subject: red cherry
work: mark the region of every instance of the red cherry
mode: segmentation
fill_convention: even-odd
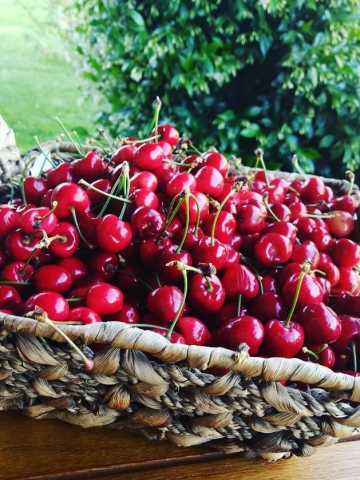
[[[220,327],[226,324],[230,320],[236,317],[241,317],[247,315],[248,313],[247,309],[245,307],[241,308],[239,312],[238,311],[238,306],[236,302],[226,302],[221,309],[217,312],[216,321],[217,325]]]
[[[164,225],[164,221],[163,217],[157,210],[146,207],[138,207],[132,215],[131,220],[131,224],[133,231],[133,233],[141,238],[150,238],[155,237],[163,231]]]
[[[283,235],[275,233],[267,233],[260,238],[256,244],[254,250],[256,259],[263,265],[269,267],[285,263],[290,259],[293,252],[293,245],[290,239]]]
[[[317,268],[319,264],[320,256],[319,251],[314,242],[308,240],[303,242],[304,243],[294,245],[293,253],[292,254],[291,261],[301,264],[305,262],[310,262],[312,267],[313,268]]]
[[[178,171],[176,166],[166,162],[163,162],[161,166],[154,171],[154,173],[156,176],[158,181],[159,187],[162,190],[166,190],[166,187],[172,178]]]
[[[164,157],[168,159],[171,158],[172,154],[172,147],[168,142],[161,140],[158,143],[161,147],[162,148]]]
[[[189,288],[191,301],[196,308],[202,311],[209,312],[215,312],[222,308],[225,301],[225,292],[221,282],[216,275],[211,275],[205,276],[198,273],[191,278]]]
[[[227,252],[226,256],[226,260],[224,266],[225,269],[232,265],[240,263],[241,257],[240,258],[240,253],[238,252],[233,248],[229,245],[225,245],[226,251]]]
[[[40,240],[40,237],[36,235],[30,236],[18,230],[11,233],[6,237],[5,242],[6,248],[9,256],[16,260],[24,261],[25,262],[32,256],[38,255],[41,250],[37,246]]]
[[[6,235],[19,226],[21,218],[18,212],[12,208],[6,205],[0,205],[0,238]]]
[[[86,191],[76,184],[72,183],[65,182],[57,186],[53,191],[51,199],[52,205],[55,202],[57,202],[55,210],[55,214],[61,219],[68,217],[71,213],[72,208],[77,212],[82,212],[87,210],[90,206],[90,201]]]
[[[180,138],[180,135],[176,128],[169,124],[162,124],[158,126],[158,134],[160,134],[162,140],[168,143],[172,146],[176,146]]]
[[[71,275],[72,283],[76,283],[82,280],[86,277],[88,273],[88,269],[86,265],[83,261],[76,257],[69,257],[63,258],[58,262],[58,265],[65,269]]]
[[[119,269],[119,259],[117,255],[113,253],[103,252],[99,251],[94,254],[91,258],[91,268],[95,273],[100,275],[104,280],[108,280],[112,278]]]
[[[87,153],[84,158],[72,162],[72,173],[79,179],[84,179],[88,181],[92,181],[104,176],[107,171],[107,165],[100,155],[96,150],[92,150]]]
[[[290,208],[286,206],[287,205],[280,203],[278,203],[271,206],[272,211],[280,221],[281,222],[288,222],[293,219],[291,217],[291,212]]]
[[[354,228],[355,222],[352,214],[345,211],[331,211],[331,218],[326,219],[326,223],[330,233],[336,237],[344,237],[349,236],[352,232]]]
[[[222,209],[219,214],[217,220],[214,235],[217,240],[224,243],[228,243],[235,232],[236,228],[236,221],[234,216],[230,213]],[[216,213],[211,213],[213,214],[208,215],[203,225],[204,230],[207,235],[211,236],[214,221],[217,215]]]
[[[339,210],[346,211],[353,215],[358,209],[360,205],[359,201],[356,197],[349,195],[343,195],[343,196],[335,198],[333,202],[332,206],[334,210]]]
[[[323,301],[324,294],[319,284],[316,279],[309,274],[305,274],[299,293],[298,304],[301,305],[318,304]],[[286,303],[290,304],[294,298],[298,283],[299,278],[299,274],[293,274],[285,283],[282,289],[282,297]]]
[[[36,208],[30,208],[25,211],[21,216],[21,227],[24,232],[30,234],[40,230],[44,231],[48,234],[50,234],[54,231],[58,224],[58,220],[54,213],[52,213],[50,209],[46,207],[40,207]]]
[[[339,268],[339,280],[336,286],[337,289],[356,295],[360,292],[360,278],[358,274],[353,270],[349,268]]]
[[[317,203],[325,199],[326,195],[326,188],[324,182],[320,178],[316,177],[310,177],[304,184],[301,193],[301,197],[305,202],[310,203]]]
[[[215,338],[217,343],[233,350],[238,350],[240,344],[245,343],[248,345],[250,355],[256,355],[264,339],[264,328],[261,322],[253,316],[244,316],[242,317],[236,317],[230,320],[215,333]]]
[[[318,266],[319,270],[325,273],[326,274],[326,278],[330,283],[332,287],[336,286],[338,283],[340,279],[340,271],[337,266],[333,263],[331,258],[328,254],[322,253],[319,258],[319,261]]]
[[[131,194],[130,198],[133,203],[134,208],[137,208],[143,206],[151,208],[155,210],[159,208],[160,202],[158,196],[154,192],[143,189],[135,189]]]
[[[171,178],[166,186],[166,193],[169,197],[173,198],[178,194],[187,191],[195,192],[197,188],[197,183],[195,177],[190,173],[185,172],[181,172],[176,174]]]
[[[112,214],[106,214],[97,225],[96,233],[98,245],[106,252],[117,253],[126,248],[131,243],[132,237],[132,231],[129,224],[121,220],[116,216]]]
[[[114,314],[122,310],[123,304],[123,294],[120,289],[110,284],[104,282],[100,282],[90,287],[87,293],[86,302],[87,306],[93,310],[101,316]]]
[[[258,281],[256,277],[246,266],[237,264],[239,265],[232,265],[226,269],[222,278],[222,283],[226,293],[226,297],[231,299],[236,298],[240,295],[244,296],[247,299],[251,299],[255,298],[258,294],[259,290],[259,285]]]
[[[147,301],[147,305],[149,310],[163,325],[167,325],[171,323],[174,319],[178,312],[181,307],[183,299],[183,295],[181,291],[176,287],[172,286],[164,286],[156,289],[152,291],[148,297]]]
[[[71,276],[67,270],[60,266],[56,265],[44,265],[38,269],[35,273],[34,277],[35,285],[38,291],[51,291],[61,293],[65,292],[70,289],[72,284],[72,280]]]
[[[326,227],[317,226],[314,229],[308,236],[309,239],[313,241],[316,245],[319,251],[324,252],[328,251],[331,247],[333,243],[333,240]]]
[[[72,171],[73,167],[71,163],[63,162],[58,165],[58,166],[51,169],[47,171],[46,176],[47,182],[50,189],[54,188],[58,185],[65,182],[74,182],[74,176]]]
[[[196,179],[197,189],[203,193],[208,194],[214,198],[218,198],[221,196],[224,186],[224,178],[222,174],[216,168],[209,166],[204,166],[198,170],[195,176]]]
[[[148,143],[140,146],[137,150],[134,159],[134,164],[141,169],[153,171],[160,167],[162,162],[164,158],[163,150],[158,143]]]
[[[215,151],[213,152],[207,152],[203,157],[202,165],[205,166],[210,166],[215,168],[216,169],[225,177],[227,176],[229,170],[229,166],[228,162],[225,157],[220,153]]]
[[[319,353],[318,354],[319,360],[318,358],[318,363],[328,368],[332,369],[335,365],[336,357],[335,353],[331,347],[326,347]]]
[[[360,334],[360,318],[352,316],[346,315],[340,315],[339,318],[341,322],[341,334],[337,342],[332,345],[332,348],[337,352],[341,353],[345,352],[351,343],[359,338]]]
[[[290,219],[291,221],[295,221],[299,219],[300,217],[304,217],[307,213],[307,209],[305,205],[301,201],[297,200],[299,201],[294,201],[288,204],[291,216]]]
[[[91,183],[92,186],[97,189],[105,193],[110,193],[112,188],[112,184],[111,181],[105,178],[101,178]],[[96,205],[104,202],[104,195],[93,189],[89,187],[85,190],[89,198],[92,205]]]
[[[338,314],[341,313],[349,315],[358,315],[360,311],[360,296],[356,296],[346,293],[342,292],[337,294],[331,295],[329,299],[329,304]]]
[[[55,292],[45,291],[40,293],[33,295],[29,297],[24,306],[24,311],[27,312],[33,311],[37,307],[45,311],[48,315],[51,320],[56,321],[67,321],[69,314],[69,306],[67,301],[63,297],[63,296]]]
[[[186,265],[192,266],[192,259],[191,255],[187,252],[183,251],[178,252],[178,245],[168,245],[163,248],[160,254],[160,266],[161,272],[164,276],[165,280],[171,283],[180,281],[182,278],[182,274],[180,270],[174,266],[166,266],[170,262],[179,261]]]
[[[291,322],[288,326],[285,322],[275,319],[268,322],[265,327],[265,332],[264,347],[267,354],[278,357],[291,358],[295,357],[301,350],[304,344],[304,332],[302,326],[295,322]]]
[[[196,247],[200,240],[200,239],[204,237],[204,233],[202,229],[200,228],[196,229],[196,227],[192,225],[190,225],[185,238],[184,244],[184,248],[188,250],[191,250]],[[179,243],[181,242],[183,235],[182,227],[176,232],[175,237],[176,241]]]
[[[198,263],[211,264],[217,269],[215,270],[220,270],[224,265],[226,261],[227,255],[227,251],[225,245],[224,245],[216,239],[212,240],[210,237],[204,236],[199,241],[198,245],[194,247],[193,254],[194,258]]]
[[[249,234],[261,232],[266,226],[266,221],[265,223],[266,215],[266,211],[263,209],[251,204],[242,204],[238,209],[238,221],[237,226],[239,232]]]
[[[180,334],[176,332],[172,332],[171,336],[170,337],[170,342],[176,344],[186,344],[184,337]],[[162,328],[154,328],[153,331],[154,332],[163,336],[167,336],[167,330],[166,330]]]
[[[81,323],[86,325],[91,324],[102,322],[102,320],[100,316],[93,310],[89,308],[85,307],[78,307],[73,309],[72,309],[69,314],[68,321],[71,322],[81,322]]]
[[[41,201],[43,196],[46,192],[48,190],[48,186],[46,180],[39,177],[35,177],[29,176],[24,179],[24,191],[25,197],[28,203],[32,203],[36,205],[39,205]]]
[[[0,285],[0,309],[9,309],[13,311],[17,311],[22,304],[22,300],[20,295],[15,287],[6,285]]]
[[[158,181],[156,175],[154,175],[154,173],[147,171],[143,171],[136,173],[131,179],[130,188],[131,186],[131,191],[141,188],[146,190],[155,192],[157,189],[158,185]]]
[[[79,245],[79,236],[75,228],[72,224],[65,222],[61,222],[56,228],[53,233],[54,236],[58,236],[61,238],[52,241],[49,248],[52,254],[56,256],[61,258],[72,257],[77,250]]]
[[[211,342],[211,334],[209,330],[205,324],[200,320],[194,317],[181,317],[178,321],[176,325],[177,330],[181,333],[184,338],[187,345],[198,345],[202,346],[207,345]]]
[[[207,220],[209,213],[209,202],[207,198],[203,193],[199,192],[192,192],[194,196],[190,196],[189,201],[189,224],[195,224],[197,220],[199,214],[200,215],[200,221]],[[186,205],[184,201],[181,204],[179,211],[179,215],[184,222],[186,218]],[[200,212],[198,213],[198,207]]]
[[[286,237],[293,243],[294,243],[297,237],[297,228],[292,223],[280,221],[281,222],[276,222],[270,225],[266,229],[266,233],[278,234],[282,235]]]
[[[303,306],[298,313],[296,319],[303,327],[307,341],[313,344],[318,344],[333,343],[340,337],[341,331],[341,324],[339,319],[335,313],[323,303]]]
[[[119,321],[125,323],[132,324],[136,324],[140,322],[140,316],[139,312],[136,307],[126,302],[125,301],[123,307],[121,311],[113,315],[109,318],[109,320],[114,321]]]
[[[283,318],[285,313],[284,305],[279,295],[275,293],[271,292],[265,292],[257,297],[253,303],[250,310],[252,315],[264,322],[276,318]]]
[[[32,277],[34,273],[34,269],[31,265],[24,262],[19,261],[15,261],[7,264],[4,268],[1,273],[1,279],[4,280],[18,282],[25,282],[29,281]]]
[[[126,145],[122,145],[119,149],[115,151],[111,158],[112,162],[116,164],[117,165],[122,163],[125,161],[131,163],[134,161],[136,150],[136,146],[134,145],[128,144]]]
[[[342,238],[337,241],[332,248],[331,255],[336,265],[340,267],[348,268],[352,268],[356,266],[360,263],[360,246],[351,240]]]

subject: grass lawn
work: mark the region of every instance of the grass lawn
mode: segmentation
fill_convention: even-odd
[[[63,52],[66,48],[65,42],[50,24],[53,18],[49,8],[50,2],[46,0],[0,0],[0,113],[15,131],[18,145],[23,152],[35,144],[33,136],[38,136],[41,142],[61,133],[61,129],[54,119],[55,115],[59,117],[68,129],[77,131],[82,137],[88,132],[92,132],[92,118],[94,118],[95,106],[90,100],[80,103],[81,89],[84,85],[71,64],[65,60]]]

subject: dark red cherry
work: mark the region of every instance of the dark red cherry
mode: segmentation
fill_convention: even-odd
[[[309,274],[305,274],[302,283],[299,293],[298,304],[303,305],[318,304],[322,302],[324,297],[324,293],[316,279]],[[295,295],[297,288],[299,278],[299,274],[295,273],[286,281],[282,289],[282,298],[287,304],[291,304]]]
[[[298,200],[299,201],[294,201],[288,204],[288,205],[290,212],[290,221],[295,221],[299,219],[301,217],[305,217],[306,213],[307,215],[307,210],[306,206],[302,202]]]
[[[74,182],[74,176],[72,171],[73,169],[72,163],[62,162],[58,166],[51,169],[47,171],[46,176],[48,187],[52,189],[58,185],[65,182]]]
[[[291,261],[301,264],[305,262],[310,262],[312,267],[313,268],[317,268],[320,260],[320,255],[319,251],[314,242],[308,240],[302,243],[294,245],[293,253],[292,254]]]
[[[63,296],[56,292],[45,291],[36,294],[29,297],[24,306],[25,313],[28,312],[33,311],[37,308],[41,309],[47,313],[49,318],[54,321],[66,321],[68,318],[70,309],[68,303]]]
[[[130,163],[134,161],[136,150],[136,146],[131,144],[125,144],[127,145],[123,145],[112,155],[111,160],[114,164],[118,165],[126,161]]]
[[[63,222],[58,224],[56,228],[53,232],[53,236],[60,238],[52,241],[49,248],[50,248],[51,253],[57,257],[64,258],[73,256],[77,250],[79,246],[79,235],[75,227],[71,223]]]
[[[160,167],[164,157],[163,148],[157,143],[148,143],[140,146],[137,150],[134,159],[134,164],[141,169],[153,171]]]
[[[32,265],[24,262],[18,261],[13,261],[15,262],[8,263],[3,269],[0,276],[2,280],[12,281],[17,282],[28,282],[32,277],[34,273],[34,269]]]
[[[90,263],[92,271],[102,276],[104,280],[109,280],[118,272],[119,268],[119,258],[115,253],[111,253],[99,251],[92,255]]]
[[[154,173],[147,171],[143,171],[136,173],[131,179],[130,188],[131,186],[131,191],[141,188],[146,190],[155,192],[157,189],[158,185],[158,181],[156,175],[154,175]]]
[[[9,309],[13,311],[17,311],[22,304],[22,300],[20,295],[15,287],[7,285],[0,285],[0,309]]]
[[[290,239],[283,235],[276,233],[267,233],[260,238],[256,244],[254,252],[257,260],[263,265],[269,267],[285,263],[290,259],[293,252],[293,245]]]
[[[216,324],[220,327],[224,325],[230,320],[236,317],[240,317],[244,316],[248,314],[247,308],[243,307],[240,308],[240,311],[238,311],[238,307],[237,302],[225,302],[225,303],[221,309],[217,312],[216,317]]]
[[[63,258],[57,264],[67,270],[71,277],[73,284],[82,280],[87,276],[88,272],[87,265],[83,261],[76,257],[69,257]]]
[[[183,293],[177,287],[171,286],[164,286],[156,289],[151,292],[148,297],[147,301],[147,305],[150,312],[164,325],[169,325],[175,317],[179,311],[181,307],[183,300]]]
[[[37,291],[51,291],[61,293],[63,293],[70,289],[72,284],[72,280],[71,276],[68,271],[64,268],[58,265],[45,265],[37,269],[34,276],[34,280]]]
[[[178,194],[186,191],[187,190],[193,192],[197,191],[197,183],[195,177],[190,173],[185,172],[181,172],[176,174],[171,178],[166,186],[166,194],[172,198]]]
[[[157,265],[157,262],[160,261],[160,256],[163,249],[167,246],[173,245],[170,239],[165,238],[161,238],[155,239],[142,240],[140,244],[139,253],[141,261],[144,265],[153,266],[154,264]]]
[[[158,196],[154,192],[143,189],[136,189],[130,194],[130,199],[133,203],[132,204],[135,209],[142,206],[148,207],[156,210],[159,208],[160,202]]]
[[[87,153],[82,159],[77,160],[72,163],[73,169],[73,173],[77,179],[84,179],[88,181],[92,181],[104,176],[107,171],[107,166],[106,162],[102,159],[101,155],[96,150],[92,150]]]
[[[38,246],[39,242],[41,238],[37,235],[28,235],[19,230],[10,233],[5,240],[6,249],[10,257],[14,259],[26,262],[30,258],[28,257],[34,256],[39,254],[41,250]]]
[[[292,322],[288,325],[283,321],[273,319],[268,322],[265,327],[264,346],[266,353],[269,355],[278,357],[291,358],[295,357],[301,350],[304,344],[304,332],[302,326],[296,322]]]
[[[141,238],[151,238],[155,237],[160,234],[163,230],[164,226],[164,221],[163,217],[157,210],[146,207],[138,207],[132,215],[131,220],[131,224],[134,234],[139,236]]]
[[[158,134],[160,134],[162,140],[168,143],[172,146],[176,146],[179,141],[180,137],[180,135],[176,128],[169,124],[162,124],[158,126]]]
[[[331,251],[331,255],[336,265],[340,267],[348,268],[352,268],[356,266],[360,263],[360,246],[352,240],[342,238],[337,241],[333,246]]]
[[[356,197],[349,195],[343,195],[343,196],[335,198],[333,201],[332,206],[334,210],[339,210],[346,211],[353,215],[358,209],[360,205],[359,201]]]
[[[252,315],[264,322],[276,318],[281,319],[284,317],[285,311],[283,303],[279,295],[275,293],[269,292],[265,292],[257,297],[251,306],[250,311]]]
[[[54,231],[58,224],[58,220],[54,213],[50,209],[46,207],[38,207],[36,208],[30,208],[25,211],[21,216],[21,228],[25,233],[30,234],[40,230],[44,231],[48,234],[50,234]]]
[[[337,285],[336,283],[336,288],[345,292],[350,293],[354,295],[358,295],[360,291],[360,278],[358,274],[354,270],[350,268],[345,268],[341,267],[339,270],[339,279]]]
[[[202,229],[200,228],[196,229],[195,225],[190,225],[185,238],[184,247],[185,249],[190,250],[194,249],[197,245],[199,243],[200,239],[204,237],[204,233]],[[183,235],[183,227],[182,227],[176,232],[175,237],[175,241],[176,239],[177,243],[181,242]]]
[[[341,334],[337,342],[332,345],[332,347],[336,352],[341,353],[345,352],[352,342],[357,341],[360,335],[360,318],[352,316],[346,315],[340,315],[339,318],[341,322]]]
[[[272,211],[280,221],[281,222],[289,222],[291,219],[291,211],[289,207],[282,203],[278,203],[271,206]]]
[[[184,338],[187,345],[197,345],[202,346],[210,344],[211,340],[211,334],[209,330],[205,324],[200,320],[194,317],[186,317],[184,316],[179,319],[175,327]]]
[[[335,366],[336,356],[334,351],[331,347],[327,347],[322,349],[318,354],[317,352],[318,358],[318,363],[321,365],[331,369]]]
[[[317,227],[308,235],[308,239],[312,240],[316,245],[318,249],[320,252],[324,252],[329,251],[333,244],[333,239],[326,228],[322,227]]]
[[[259,350],[264,339],[264,328],[261,322],[254,317],[246,315],[246,316],[232,318],[223,326],[215,332],[215,339],[217,344],[237,351],[242,342],[248,345],[250,355],[256,355]]]
[[[225,246],[218,240],[214,238],[214,242],[209,236],[203,236],[199,241],[198,245],[194,247],[193,254],[194,259],[198,263],[211,264],[217,269],[215,270],[220,270],[225,264],[227,255],[227,251]]]
[[[222,209],[218,215],[215,229],[214,233],[214,237],[218,240],[223,243],[228,243],[235,232],[236,228],[236,221],[234,216],[230,213]],[[203,228],[206,234],[210,236],[212,235],[212,230],[214,221],[217,215],[216,213],[211,213],[213,214],[208,215],[206,219],[203,224]]]
[[[101,316],[114,314],[120,311],[123,307],[123,294],[120,289],[108,283],[100,282],[90,287],[87,293],[86,302],[87,306],[93,310]]]
[[[156,176],[158,181],[159,187],[162,190],[166,190],[166,187],[172,178],[172,177],[178,173],[178,170],[176,166],[172,164],[167,162],[163,162],[160,167],[155,170],[154,173]]]
[[[124,302],[122,310],[108,318],[109,320],[114,321],[119,321],[124,323],[135,324],[140,322],[141,321],[139,312],[137,308],[130,304],[126,302]]]
[[[198,273],[191,278],[189,288],[191,301],[196,308],[205,312],[215,312],[221,309],[225,301],[225,292],[221,282],[216,275],[205,276]]]
[[[132,230],[129,224],[120,220],[116,215],[110,214],[106,214],[98,224],[96,230],[97,242],[101,249],[107,252],[114,253],[118,253],[127,247],[132,242]]]
[[[225,269],[232,265],[240,263],[241,258],[240,253],[233,248],[229,245],[225,243],[226,253],[226,260],[224,266]]]
[[[40,177],[27,176],[24,181],[24,191],[25,197],[28,203],[32,203],[36,205],[39,205],[41,201],[43,196],[48,189],[47,181]]]
[[[68,217],[71,213],[72,208],[77,212],[82,212],[88,210],[90,206],[90,201],[86,191],[76,184],[67,182],[61,184],[54,188],[51,199],[52,204],[56,202],[56,207],[54,213],[61,219]]]
[[[209,166],[204,166],[199,169],[195,176],[198,190],[215,198],[219,198],[221,196],[224,185],[224,179],[222,174],[216,168]]]
[[[297,230],[296,226],[291,223],[287,222],[279,221],[281,222],[276,222],[270,225],[266,228],[266,233],[278,234],[282,235],[286,237],[293,243],[295,242],[297,235]]]
[[[243,265],[238,264],[230,266],[226,269],[222,278],[222,282],[224,289],[226,293],[226,297],[232,299],[236,298],[241,295],[250,300],[254,298],[258,295],[259,289],[259,285],[258,281],[256,277],[249,268]]]
[[[303,306],[298,313],[296,319],[303,327],[306,337],[308,343],[317,344],[325,344],[337,341],[341,333],[341,323],[336,313],[323,303]]]
[[[112,184],[110,180],[105,178],[101,178],[91,183],[92,186],[98,190],[99,190],[105,193],[110,193],[112,188]],[[87,193],[89,198],[92,205],[96,205],[105,201],[105,196],[96,190],[89,187],[86,190]]]
[[[324,182],[320,178],[316,177],[311,177],[307,180],[306,180],[301,191],[301,197],[305,202],[310,203],[316,203],[320,202],[325,199],[326,195],[326,190]]]
[[[69,314],[68,321],[71,322],[80,322],[85,325],[103,322],[100,316],[93,310],[89,308],[85,307],[78,307],[73,309],[72,309]]]
[[[352,214],[345,211],[332,211],[329,215],[332,217],[325,220],[330,233],[334,236],[339,238],[349,236],[352,232],[354,228],[355,222]]]
[[[222,175],[224,177],[226,177],[228,173],[229,169],[229,164],[225,157],[220,153],[216,151],[212,151],[214,152],[209,152],[205,153],[203,157],[202,164],[204,166],[209,166],[213,167],[219,171]]]
[[[184,337],[180,334],[176,332],[173,332],[170,337],[170,342],[176,344],[186,344]],[[162,328],[154,328],[152,331],[163,336],[167,336],[167,330]]]
[[[178,246],[173,244],[172,245],[168,245],[163,248],[160,254],[159,263],[160,271],[162,275],[168,283],[176,283],[182,279],[182,274],[180,270],[174,266],[168,266],[167,264],[171,262],[178,261],[190,266],[192,265],[192,258],[190,254],[184,250],[178,251]]]
[[[326,274],[326,278],[330,283],[332,287],[336,286],[338,283],[340,279],[340,273],[339,269],[332,261],[331,257],[325,253],[321,253],[319,258],[318,269]]]
[[[251,204],[242,204],[238,209],[238,219],[237,228],[240,233],[245,233],[249,234],[261,232],[266,226],[266,211],[263,209]]]
[[[19,213],[13,208],[7,205],[0,205],[0,237],[7,235],[11,231],[16,229],[20,224],[21,217]]]
[[[209,215],[209,203],[208,199],[205,194],[195,191],[189,199],[189,220],[190,224],[196,224],[198,217],[198,213],[200,216],[200,221],[207,219]],[[181,204],[179,211],[179,216],[184,222],[186,218],[186,204],[184,200]],[[197,212],[199,207],[199,213]]]

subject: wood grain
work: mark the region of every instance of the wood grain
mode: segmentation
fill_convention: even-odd
[[[180,449],[166,442],[150,442],[139,435],[103,429],[85,430],[56,421],[37,421],[11,413],[0,413],[0,480],[79,480],[83,479],[130,480],[146,479],[163,480],[170,478],[174,480],[181,479],[202,480],[205,475],[209,479],[225,479],[245,478],[249,480],[296,480],[327,480],[334,477],[335,471],[337,480],[352,480],[360,477],[360,442],[356,441],[322,449],[312,457],[304,459],[294,459],[283,461],[270,465],[260,460],[244,460],[236,456],[227,456],[204,447]]]

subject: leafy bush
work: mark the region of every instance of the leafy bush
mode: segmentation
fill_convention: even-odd
[[[109,108],[100,115],[100,122],[109,126],[113,134],[129,134],[142,128],[147,133],[154,98],[159,94],[163,103],[162,118],[176,122],[202,149],[212,144],[227,152],[242,156],[245,160],[252,158],[255,146],[260,144],[266,150],[266,157],[272,165],[286,167],[293,152],[297,152],[303,167],[310,171],[314,169],[323,173],[339,173],[340,162],[353,169],[360,166],[360,99],[359,92],[360,54],[360,28],[358,0],[236,0],[174,0],[167,2],[156,0],[75,0],[74,20],[77,49],[83,55],[85,75],[93,81],[109,103]]]

